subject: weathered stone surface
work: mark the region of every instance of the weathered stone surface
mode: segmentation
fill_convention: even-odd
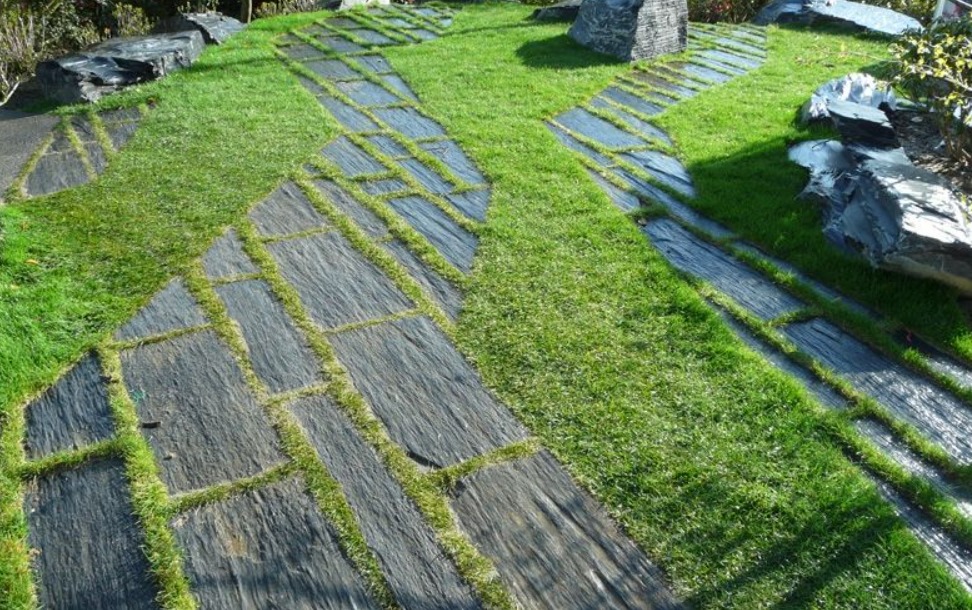
[[[366,69],[375,73],[384,74],[393,72],[393,69],[385,58],[379,55],[364,55],[353,58],[356,61]]]
[[[116,151],[121,150],[134,135],[138,128],[138,123],[133,121],[128,122],[106,123],[105,126],[112,144]]]
[[[221,44],[234,35],[245,29],[246,25],[236,19],[214,12],[203,12],[199,13],[183,13],[162,22],[155,30],[162,32],[181,32],[191,30],[199,30],[207,44]]]
[[[828,322],[816,319],[811,321],[789,325],[783,329],[784,334],[802,350],[846,379],[853,387],[874,398],[895,415],[914,426],[933,442],[940,446],[960,464],[972,463],[972,440],[967,433],[972,422],[972,411],[954,396],[885,357]]]
[[[382,80],[388,85],[401,94],[404,98],[418,102],[418,96],[413,92],[404,79],[397,75],[393,74],[387,74],[382,76]]]
[[[50,152],[42,156],[26,180],[25,188],[28,195],[33,197],[51,194],[87,183],[89,178],[86,168],[80,156],[74,151],[66,152]]]
[[[688,99],[693,97],[698,94],[697,90],[685,84],[685,79],[673,81],[651,73],[642,71],[635,71],[631,73],[632,77],[656,89],[664,91],[684,99]]]
[[[583,0],[564,0],[552,5],[536,9],[532,14],[531,18],[538,21],[558,21],[573,22],[577,17]]]
[[[140,339],[173,331],[208,324],[206,320],[192,296],[187,291],[181,278],[172,281],[127,323],[114,334],[116,340],[125,340]]]
[[[323,380],[320,364],[303,336],[265,282],[253,280],[223,285],[216,288],[227,309],[229,315],[238,325],[246,343],[250,360],[257,375],[266,385],[272,394],[296,390],[319,383]]]
[[[486,390],[478,375],[431,320],[421,317],[395,321],[338,334],[331,339],[339,359],[349,371],[354,384],[389,431],[391,438],[403,446],[418,463],[435,467],[448,466],[525,438],[526,432],[503,405]]]
[[[134,84],[163,77],[172,72],[189,66],[199,57],[205,46],[202,34],[197,31],[184,32],[107,40],[78,53],[57,59],[41,62],[37,67],[37,77],[46,97],[62,103],[94,102],[104,95]]]
[[[104,151],[100,143],[96,142],[90,142],[84,146],[85,151],[92,168],[98,176],[106,170],[108,161]]]
[[[394,179],[385,179],[381,180],[364,182],[361,186],[368,194],[378,196],[405,191],[411,188],[403,181],[396,178]]]
[[[235,230],[231,229],[218,239],[203,257],[202,262],[207,277],[212,280],[219,280],[247,274],[257,273],[259,269],[249,258],[243,250],[242,245],[237,236]]]
[[[629,109],[646,116],[652,116],[663,111],[663,107],[618,87],[612,86],[602,91],[601,95]]]
[[[605,120],[598,117],[587,111],[580,108],[574,108],[555,117],[554,121],[564,128],[570,131],[595,141],[608,148],[616,149],[647,145],[644,140],[622,130]]]
[[[474,220],[485,221],[486,217],[486,211],[490,202],[491,192],[488,190],[479,190],[445,195],[445,199],[448,201],[461,212]]]
[[[365,48],[347,39],[336,36],[324,36],[317,39],[327,47],[340,54],[361,52],[365,50]]]
[[[433,120],[421,114],[413,108],[376,108],[373,113],[383,122],[387,124],[392,130],[396,131],[409,138],[416,139],[435,137],[445,135],[445,131],[443,127]]]
[[[249,217],[261,235],[267,237],[282,236],[320,228],[328,226],[326,221],[316,210],[301,189],[294,183],[288,181],[275,190],[270,196],[250,212]]]
[[[481,184],[487,182],[482,174],[458,144],[451,140],[422,143],[420,147],[438,159],[450,169],[458,177],[469,184]]]
[[[735,236],[730,230],[700,214],[660,188],[643,180],[624,170],[615,170],[615,174],[641,197],[651,202],[659,204],[666,208],[672,215],[687,224],[718,239],[725,239]]]
[[[458,225],[438,207],[422,198],[415,196],[389,200],[389,205],[411,225],[415,230],[421,234],[442,254],[444,258],[462,272],[467,273],[471,270],[476,248],[478,244],[478,238]]]
[[[660,128],[629,113],[608,102],[605,98],[599,96],[590,101],[592,107],[603,110],[613,115],[628,125],[641,136],[647,139],[656,140],[669,145],[673,145],[671,139],[665,131]],[[609,165],[612,163],[608,162],[601,165]]]
[[[567,34],[580,44],[599,52],[613,56],[624,61],[636,61],[685,50],[687,43],[688,9],[686,0],[587,0],[581,4],[577,18]]]
[[[694,198],[696,195],[691,176],[681,163],[675,158],[655,150],[645,150],[623,154],[623,158],[643,170],[660,183],[689,198]]]
[[[113,428],[107,390],[97,356],[89,354],[67,372],[58,382],[29,404],[26,410],[26,452],[30,459],[42,458],[59,451],[79,449],[96,442],[108,439],[111,435]]]
[[[334,232],[291,241],[270,244],[269,248],[286,280],[293,285],[313,320],[324,329],[333,328],[383,317],[414,306],[390,280],[360,254],[342,237]]]
[[[762,319],[772,319],[784,314],[793,312],[805,306],[799,300],[778,288],[770,281],[714,246],[699,239],[673,221],[665,219],[648,222],[642,229],[655,246],[668,261],[683,272],[702,278],[735,300],[741,305]]]
[[[462,306],[462,296],[458,289],[426,265],[402,243],[396,240],[383,245],[405,268],[408,272],[422,287],[443,309],[453,320],[457,319]]]
[[[315,47],[302,42],[303,43],[282,47],[282,51],[290,58],[296,61],[302,61],[312,59],[316,59],[325,57],[324,53]]]
[[[882,83],[869,74],[859,73],[852,73],[843,77],[832,80],[816,89],[810,99],[801,111],[802,120],[806,123],[826,119],[830,117],[828,108],[831,101],[838,100],[877,108],[895,110],[897,105],[897,98],[886,83]]]
[[[110,608],[119,610],[157,608],[155,587],[149,572],[148,562],[141,549],[143,542],[128,495],[124,464],[118,458],[91,462],[75,469],[59,471],[28,484],[24,507],[29,528],[29,545],[38,552],[31,554],[32,566],[38,581],[38,602],[45,608],[83,609]]]
[[[378,128],[377,124],[365,114],[351,106],[329,96],[324,96],[318,99],[322,105],[329,111],[342,126],[353,132],[363,132],[376,131]]]
[[[368,107],[379,106],[385,106],[399,103],[402,101],[399,97],[380,86],[369,81],[363,80],[356,81],[344,81],[336,83],[336,87],[357,104]]]
[[[152,447],[162,479],[171,493],[181,493],[255,475],[283,460],[273,428],[252,394],[235,360],[213,331],[204,331],[180,336],[165,342],[143,345],[121,353],[124,380],[143,426],[142,432]]]
[[[423,187],[430,192],[436,194],[444,194],[453,190],[453,186],[435,171],[414,158],[407,158],[396,162],[411,175]]]
[[[788,23],[811,24],[819,22],[824,23],[835,23],[878,34],[890,36],[898,36],[908,31],[922,29],[921,23],[910,17],[889,9],[845,0],[776,0],[765,7],[754,20],[755,24],[766,25],[773,23]]]
[[[19,176],[25,164],[48,136],[58,121],[57,117],[45,114],[33,115],[0,109],[0,202],[5,193]]]
[[[322,151],[323,156],[337,165],[347,177],[352,177],[383,172],[388,170],[379,161],[373,158],[347,138],[342,136],[327,145]]]
[[[606,180],[599,174],[593,170],[587,169],[588,174],[592,179],[608,196],[615,205],[624,212],[629,212],[639,208],[641,203],[637,196],[623,189],[619,188],[612,183]]]
[[[298,401],[291,407],[331,475],[340,483],[368,545],[375,554],[394,596],[402,607],[416,610],[465,609],[482,608],[480,604],[458,574],[419,511],[388,471],[373,449],[362,440],[346,416],[325,397],[317,396]]]
[[[384,154],[394,158],[406,157],[411,156],[410,152],[393,138],[386,135],[377,135],[368,137],[369,142],[374,145]]]
[[[420,29],[414,29],[409,31],[409,34],[415,38],[421,41],[428,41],[437,39],[438,35],[431,31],[424,29],[418,28]]]
[[[566,610],[586,610],[594,608],[630,609],[673,609],[682,607],[669,590],[662,575],[635,544],[622,533],[596,501],[580,489],[548,453],[544,452],[528,458],[483,469],[464,479],[454,498],[453,507],[462,528],[477,546],[493,563],[512,594],[524,607]]]
[[[724,65],[728,65],[743,71],[754,69],[762,65],[763,60],[744,56],[739,54],[717,49],[711,49],[700,52],[701,56],[718,62]]]
[[[882,149],[895,149],[901,147],[895,132],[887,116],[883,111],[871,106],[839,100],[831,100],[828,105],[829,116],[845,144],[855,144],[866,147]]]
[[[185,569],[194,594],[203,608],[218,610],[237,610],[243,608],[285,608],[299,610],[376,610],[380,608],[368,595],[364,584],[342,552],[333,529],[322,516],[300,480],[286,480],[178,516],[171,524],[185,555]]]
[[[332,201],[339,210],[350,217],[366,234],[373,238],[380,239],[388,235],[388,229],[382,220],[335,183],[323,180],[314,182],[318,189]]]
[[[582,154],[602,166],[608,166],[612,164],[612,161],[600,153],[580,142],[558,126],[547,122],[548,129],[552,132],[559,142],[568,148]]]
[[[349,33],[359,38],[372,45],[379,46],[394,44],[394,41],[377,31],[371,29],[362,28],[358,29],[348,30]]]
[[[354,70],[344,62],[336,59],[321,59],[307,62],[304,65],[314,73],[326,80],[333,80],[361,78],[361,75]]]

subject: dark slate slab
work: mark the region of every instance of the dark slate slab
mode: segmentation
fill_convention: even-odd
[[[957,398],[869,347],[833,325],[820,319],[789,325],[783,329],[784,334],[800,349],[836,372],[858,390],[874,398],[892,413],[915,427],[932,441],[942,447],[953,459],[964,465],[972,461],[972,440],[968,433],[972,424],[972,411]]]
[[[49,153],[45,154],[38,162],[26,181],[26,191],[29,196],[41,196],[51,194],[87,183],[89,178],[86,168],[81,158],[76,152]]]
[[[187,291],[181,278],[172,281],[127,323],[114,334],[116,340],[129,340],[145,338],[187,328],[204,325],[208,323],[192,296]]]
[[[433,19],[439,16],[438,11],[433,8],[430,7],[426,8],[422,8],[414,9],[412,12],[423,16],[428,18]]]
[[[340,137],[325,147],[322,151],[323,156],[336,164],[346,176],[351,177],[384,172],[386,168],[377,160],[373,158],[363,150],[345,137]]]
[[[235,230],[231,229],[216,241],[203,257],[202,262],[207,277],[212,280],[219,280],[259,272],[259,268],[250,260],[243,250],[242,244],[237,237]]]
[[[102,378],[100,362],[93,353],[86,356],[72,368],[41,396],[30,403],[26,410],[26,452],[30,459],[42,458],[59,451],[74,450],[110,438],[113,428],[107,388]]]
[[[390,200],[389,205],[436,248],[446,260],[462,272],[467,273],[471,270],[473,259],[478,242],[478,238],[459,226],[440,209],[423,198],[416,196]]]
[[[413,29],[408,33],[419,40],[424,41],[429,41],[438,38],[438,35],[431,31],[424,29]]]
[[[457,288],[426,265],[402,243],[396,240],[385,244],[384,247],[405,267],[408,272],[420,285],[442,308],[448,316],[454,320],[458,318],[462,303],[462,295]]]
[[[357,104],[368,107],[392,105],[403,101],[398,96],[390,92],[381,86],[366,80],[360,80],[356,81],[346,81],[338,82],[335,86]]]
[[[887,8],[843,0],[836,2],[830,2],[823,0],[811,0],[805,10],[809,11],[815,19],[851,26],[874,33],[895,37],[910,31],[919,31],[923,29],[920,22],[911,17]]]
[[[334,232],[291,241],[270,244],[269,248],[286,280],[295,288],[312,319],[323,328],[333,328],[383,317],[412,307],[410,300],[384,275],[351,246],[344,238]]]
[[[895,130],[884,111],[869,105],[856,103],[839,99],[828,99],[827,104],[827,109],[834,126],[840,134],[844,144],[857,144],[862,146],[883,149],[896,149],[901,146]]]
[[[324,53],[315,47],[305,43],[284,47],[281,50],[290,58],[297,61],[302,61],[312,59],[324,58],[325,57]]]
[[[223,301],[231,318],[238,324],[247,346],[249,358],[257,375],[266,385],[271,393],[292,391],[320,383],[323,379],[320,364],[303,336],[265,282],[254,280],[223,285],[215,289]]]
[[[379,606],[369,597],[364,584],[342,552],[334,531],[321,514],[299,480],[288,480],[239,495],[222,502],[197,509],[176,518],[171,525],[185,556],[185,570],[194,594],[203,608],[218,610],[237,610],[243,608],[289,608],[333,610],[378,610]]]
[[[356,56],[354,59],[366,69],[373,72],[381,74],[389,73],[393,72],[393,69],[385,58],[379,55],[363,55],[361,56]]]
[[[287,181],[250,212],[249,217],[261,235],[268,237],[282,236],[320,228],[328,226],[326,221],[316,210],[297,184]]]
[[[644,150],[621,155],[624,159],[646,172],[661,184],[689,198],[694,198],[696,194],[691,176],[681,163],[675,158],[659,151],[651,150]]]
[[[746,71],[754,69],[762,65],[763,61],[759,59],[748,57],[742,55],[721,50],[711,49],[700,53],[701,56],[725,65],[729,65],[740,70]]]
[[[599,174],[593,170],[587,169],[589,175],[608,196],[615,205],[624,212],[629,212],[637,209],[641,207],[641,203],[637,196],[623,189],[619,188],[605,179]]]
[[[336,59],[320,59],[303,64],[314,73],[326,80],[350,79],[361,78],[360,74],[354,70],[344,62]]]
[[[741,76],[747,74],[747,69],[737,67],[730,64],[723,63],[709,57],[700,55],[693,58],[693,61],[702,66],[726,73],[732,77]]]
[[[895,341],[906,347],[913,348],[925,358],[930,367],[939,373],[949,377],[962,387],[972,388],[972,369],[965,363],[940,350],[936,347],[907,331],[902,331],[894,334]]]
[[[96,142],[90,142],[84,146],[87,157],[95,173],[99,175],[103,173],[107,167],[108,162],[104,151],[100,143]]]
[[[436,467],[448,466],[525,438],[526,432],[503,405],[486,390],[478,375],[431,320],[421,317],[395,321],[338,334],[331,339],[341,364],[349,370],[355,387],[361,392],[375,413],[384,423],[392,439],[399,443],[421,464]]]
[[[385,135],[368,136],[368,141],[374,145],[384,154],[394,158],[411,156],[410,152],[393,138]]]
[[[382,20],[385,24],[393,28],[400,29],[413,29],[417,27],[416,25],[404,19],[400,18],[393,18],[387,19],[387,18]]]
[[[401,94],[405,98],[417,102],[418,98],[406,82],[406,81],[399,76],[394,74],[387,74],[381,77],[385,83]]]
[[[407,158],[396,162],[404,169],[427,190],[432,193],[439,194],[447,193],[453,190],[453,186],[435,171],[414,158]]]
[[[612,124],[580,108],[575,108],[557,116],[554,120],[564,128],[598,142],[608,148],[624,148],[647,145],[645,141],[616,127]]]
[[[760,60],[764,60],[766,56],[766,49],[762,46],[757,46],[751,41],[745,41],[733,36],[722,36],[706,35],[706,38],[734,53],[740,54]]]
[[[357,53],[365,50],[365,48],[349,40],[335,36],[324,36],[317,39],[323,44],[334,51],[341,54],[348,53]]]
[[[48,136],[58,121],[57,117],[45,114],[33,115],[0,109],[0,157],[0,201],[2,201],[3,193],[11,187],[26,163]]]
[[[339,210],[350,217],[362,230],[372,238],[381,239],[388,235],[388,228],[381,219],[355,199],[343,189],[333,182],[323,180],[314,182],[318,189],[332,201]]]
[[[481,184],[486,182],[485,178],[475,165],[456,142],[448,140],[424,143],[419,146],[441,161],[457,176],[466,182],[472,184]]]
[[[668,95],[655,90],[645,90],[641,93],[649,102],[658,103],[665,107],[673,105],[677,103],[679,99],[673,96]]]
[[[645,84],[655,88],[659,90],[664,91],[684,99],[688,99],[693,97],[698,94],[697,90],[685,85],[683,81],[673,81],[648,72],[638,71],[633,71],[631,76]]]
[[[549,454],[544,452],[528,458],[483,469],[462,480],[452,504],[461,527],[496,567],[503,582],[523,607],[565,610],[586,610],[597,608],[658,610],[682,607],[669,590],[661,573],[635,545],[618,528],[599,504],[579,488]]]
[[[256,475],[283,460],[270,422],[254,398],[235,360],[213,331],[204,331],[180,336],[165,342],[143,345],[121,353],[124,380],[143,426],[142,432],[152,447],[162,479],[171,493],[181,493]]]
[[[63,129],[59,129],[55,132],[53,141],[45,153],[64,152],[69,152],[74,151],[74,145],[68,138],[66,133]]]
[[[547,126],[561,144],[572,150],[580,153],[602,166],[608,166],[613,164],[613,161],[591,148],[581,143],[559,127],[547,122]]]
[[[385,180],[370,181],[362,183],[363,190],[371,195],[378,196],[405,191],[410,188],[404,181],[397,179],[383,179]]]
[[[671,139],[664,130],[625,111],[610,103],[603,98],[599,97],[595,97],[590,103],[592,107],[606,111],[622,121],[631,127],[635,131],[645,138],[657,140],[669,145],[673,144]],[[603,164],[607,166],[611,162]]]
[[[329,472],[341,485],[367,543],[376,556],[393,594],[402,607],[416,610],[471,609],[482,607],[469,588],[461,579],[420,512],[391,475],[373,449],[362,440],[346,416],[326,397],[316,396],[295,402],[291,407]]]
[[[628,91],[615,87],[609,87],[600,94],[603,96],[631,110],[646,116],[653,116],[663,111],[663,107],[657,104],[651,102]]]
[[[468,191],[445,195],[445,199],[458,209],[461,212],[472,219],[480,221],[485,221],[486,217],[486,211],[490,202],[491,194],[491,190],[480,190],[476,191]]]
[[[378,131],[378,126],[374,121],[362,112],[349,105],[329,96],[324,96],[319,99],[320,103],[332,114],[339,123],[350,131],[359,133],[363,132]]]
[[[86,114],[72,116],[70,120],[70,125],[80,142],[86,143],[95,141],[97,137],[95,133],[93,125]]]
[[[720,84],[730,81],[733,77],[718,71],[696,63],[680,62],[674,62],[670,65],[674,68],[682,71],[689,76],[695,79],[711,83]]]
[[[353,35],[369,44],[379,46],[394,44],[394,41],[381,33],[371,29],[362,28],[358,29],[349,30],[348,33]]]
[[[735,237],[732,231],[720,224],[705,217],[660,188],[643,180],[624,170],[615,170],[615,174],[625,182],[639,196],[649,201],[662,205],[671,215],[685,223],[717,239],[726,239]]]
[[[28,484],[24,508],[27,517],[30,546],[37,551],[31,554],[32,567],[37,577],[38,603],[44,608],[77,609],[111,608],[119,610],[157,608],[155,586],[149,572],[149,564],[141,549],[143,541],[128,495],[124,464],[118,458],[91,462],[75,469],[59,471]]]
[[[735,300],[758,317],[768,320],[801,309],[804,305],[797,299],[776,286],[770,281],[716,247],[696,237],[672,220],[660,219],[647,223],[642,229],[662,255],[679,270],[703,279]]]
[[[130,122],[107,123],[105,124],[108,135],[116,151],[121,150],[135,134],[139,125],[137,122],[129,121]]]
[[[238,20],[215,12],[199,12],[197,13],[182,13],[173,17],[156,27],[156,31],[178,32],[195,29],[203,35],[206,44],[221,44],[234,35],[244,30],[246,26]]]
[[[374,110],[375,115],[392,129],[409,138],[416,139],[435,137],[445,135],[445,131],[443,127],[433,120],[423,115],[413,108],[378,108]]]
[[[353,19],[344,17],[337,17],[328,19],[324,22],[334,27],[345,29],[356,28],[361,27],[361,24]]]
[[[326,95],[326,91],[320,84],[302,75],[297,75],[297,79],[305,89],[315,96],[321,96]]]

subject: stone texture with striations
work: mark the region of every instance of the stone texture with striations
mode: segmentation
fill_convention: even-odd
[[[567,33],[578,43],[599,52],[627,61],[636,61],[684,51],[687,46],[688,9],[686,0],[586,0],[581,4],[577,19]]]

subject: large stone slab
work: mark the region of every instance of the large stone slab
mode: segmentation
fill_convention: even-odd
[[[40,159],[26,180],[25,189],[28,195],[33,197],[52,194],[87,183],[90,179],[83,161],[78,153],[73,151],[64,152],[48,152]]]
[[[384,317],[410,308],[414,305],[383,273],[368,261],[341,236],[334,232],[291,241],[270,244],[269,248],[284,277],[296,290],[314,322],[323,328],[328,329]]]
[[[318,213],[302,190],[295,183],[287,181],[258,206],[248,215],[260,234],[266,237],[283,236],[321,228],[328,226],[326,220]]]
[[[485,183],[485,178],[473,162],[456,142],[449,140],[440,141],[421,144],[421,148],[443,162],[457,177],[470,184],[480,184]]]
[[[339,359],[350,373],[354,384],[384,424],[393,440],[402,445],[419,463],[436,467],[448,466],[525,438],[526,432],[503,405],[494,398],[483,385],[478,375],[431,320],[421,317],[395,321],[338,334],[331,339]]]
[[[487,468],[467,477],[458,488],[453,504],[460,526],[484,554],[493,561],[503,581],[522,606],[536,609],[585,610],[596,608],[659,610],[682,607],[669,590],[661,573],[635,544],[622,533],[596,501],[578,487],[548,453],[544,452],[528,458]]]
[[[118,340],[129,340],[145,338],[174,331],[203,325],[208,323],[192,296],[188,293],[182,279],[173,280],[127,323],[115,333],[114,338]]]
[[[644,138],[656,140],[668,145],[673,145],[672,140],[664,130],[624,110],[609,102],[603,97],[599,96],[590,101],[592,107],[608,112],[628,125],[636,132]],[[601,165],[611,165],[610,161]]]
[[[351,106],[335,98],[328,96],[319,98],[320,103],[329,111],[342,126],[355,133],[375,131],[378,130],[377,124],[370,118],[362,112]]]
[[[845,144],[852,144],[881,149],[898,149],[900,145],[895,130],[885,112],[873,106],[841,100],[833,99],[827,104],[827,109],[834,126],[840,134]]]
[[[457,288],[426,265],[401,242],[395,240],[388,243],[383,246],[405,267],[408,272],[420,285],[443,309],[453,320],[457,319],[462,306],[462,295]]]
[[[461,271],[468,273],[471,269],[478,242],[478,238],[458,225],[444,212],[435,205],[420,197],[413,197],[389,200],[389,205],[417,231],[425,237],[443,256],[446,260]]]
[[[0,201],[2,201],[5,193],[19,176],[26,163],[48,136],[58,121],[57,117],[45,114],[33,115],[0,109]]]
[[[333,529],[325,520],[299,480],[287,480],[240,495],[219,503],[194,510],[175,519],[172,524],[175,535],[185,553],[185,570],[194,594],[203,608],[215,610],[237,610],[243,608],[284,608],[298,610],[378,610],[379,606],[371,599],[362,580],[342,552]]]
[[[414,610],[473,609],[482,607],[436,540],[435,535],[419,511],[371,448],[360,437],[345,415],[326,397],[318,396],[298,401],[291,407],[331,475],[340,483],[368,545],[375,554],[394,596],[402,607]]]
[[[220,280],[259,272],[259,268],[251,261],[244,251],[241,243],[235,231],[231,229],[217,240],[203,257],[202,264],[207,277],[212,280]]]
[[[646,150],[623,154],[623,158],[644,171],[661,184],[689,198],[694,198],[696,193],[691,176],[684,166],[676,158],[661,152],[653,150]]]
[[[364,80],[356,80],[354,81],[342,81],[335,84],[337,88],[354,102],[360,105],[369,107],[374,106],[385,106],[400,103],[402,99],[377,84]]]
[[[685,50],[687,44],[688,8],[686,0],[587,0],[582,3],[576,20],[567,34],[578,43],[591,49],[627,61],[636,61]]]
[[[314,183],[320,191],[343,213],[347,215],[367,234],[371,237],[377,239],[383,238],[389,234],[388,228],[382,220],[338,185],[330,181],[320,180]]]
[[[57,383],[28,405],[26,412],[27,433],[26,448],[28,456],[32,459],[42,458],[59,451],[79,449],[96,442],[108,439],[111,435],[113,428],[107,388],[103,379],[99,360],[95,354],[89,354],[67,372]]]
[[[29,545],[37,551],[31,554],[33,569],[37,577],[38,603],[45,608],[83,609],[108,608],[123,610],[138,610],[157,607],[155,586],[149,572],[148,562],[141,548],[144,542],[135,518],[128,494],[124,466],[119,458],[90,462],[76,469],[61,471],[28,483],[24,507],[29,529]]]
[[[579,108],[574,108],[555,117],[556,123],[568,130],[595,141],[607,148],[613,149],[646,146],[646,142],[640,138],[618,128],[607,121]]]
[[[246,25],[236,19],[214,12],[201,12],[197,13],[182,13],[163,22],[157,27],[155,31],[172,32],[181,32],[191,30],[198,30],[207,44],[221,44],[234,35],[244,30]]]
[[[845,76],[832,80],[817,88],[801,111],[801,120],[806,123],[822,120],[831,117],[828,109],[830,102],[837,100],[866,105],[876,108],[894,110],[897,105],[896,97],[888,84],[880,82],[871,75],[863,73],[852,73]]]
[[[898,36],[908,31],[922,29],[920,22],[913,18],[883,7],[864,4],[847,0],[775,0],[764,7],[754,20],[755,24],[766,25],[773,23],[794,23],[807,25],[815,23],[834,23],[881,35]]]
[[[346,176],[352,177],[383,172],[388,170],[380,162],[369,155],[362,149],[345,137],[341,137],[328,144],[322,151],[323,156],[337,165]]]
[[[161,477],[171,493],[181,493],[256,475],[283,460],[273,428],[252,394],[237,363],[212,330],[206,330],[159,343],[144,345],[121,353],[124,380],[142,423],[142,432],[151,446],[159,467]]]
[[[392,108],[376,108],[373,113],[391,129],[409,138],[415,139],[428,138],[446,135],[444,128],[433,120],[423,115],[413,108],[390,107]]]
[[[451,192],[453,188],[452,184],[445,179],[436,171],[414,158],[398,160],[398,164],[405,170],[425,189],[431,193],[438,194],[443,194]]]

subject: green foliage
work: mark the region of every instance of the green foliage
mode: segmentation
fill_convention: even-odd
[[[931,22],[937,2],[936,0],[856,0],[863,3],[888,8],[911,16],[926,24]]]
[[[690,21],[707,22],[726,22],[737,23],[749,20],[756,15],[761,8],[767,4],[769,0],[688,0]]]
[[[142,9],[136,6],[125,4],[116,4],[112,11],[112,15],[114,22],[113,33],[118,36],[126,37],[144,34],[150,31],[152,24]]]
[[[255,16],[259,18],[302,12],[307,12],[316,10],[319,8],[317,0],[282,0],[271,2],[262,2],[255,10]]]

